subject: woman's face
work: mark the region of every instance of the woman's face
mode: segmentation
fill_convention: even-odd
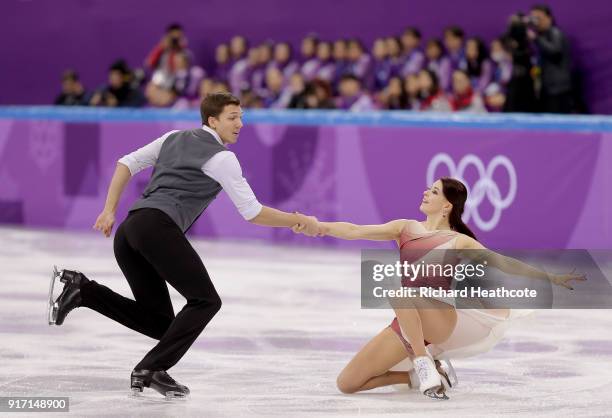
[[[438,45],[434,42],[431,42],[427,44],[426,51],[426,55],[429,60],[436,60],[441,56],[442,52]]]
[[[389,94],[398,96],[401,95],[402,91],[402,85],[401,81],[398,77],[394,77],[389,80],[388,87],[388,92]]]
[[[346,45],[344,41],[339,40],[339,41],[334,42],[333,49],[334,60],[341,61],[345,59],[346,59]]]
[[[240,36],[236,36],[231,39],[230,46],[231,51],[232,55],[236,57],[240,56],[245,53],[246,47],[246,42],[244,38]]]
[[[419,88],[419,78],[418,76],[414,74],[409,74],[405,79],[405,89],[407,93],[411,96],[415,96],[418,94]]]
[[[423,198],[419,208],[420,211],[426,215],[434,215],[442,213],[448,214],[452,208],[452,206],[445,197],[443,193],[443,186],[441,180],[437,180],[432,186],[423,192]]]
[[[464,72],[460,71],[455,71],[452,76],[452,89],[455,94],[463,94],[467,92],[470,87],[470,80]]]
[[[312,56],[315,52],[316,47],[315,42],[312,38],[305,38],[302,42],[301,47],[301,51],[302,55],[307,56]]]
[[[395,39],[389,37],[386,41],[386,48],[390,56],[397,56],[401,53],[400,47],[398,43]]]
[[[473,39],[469,39],[466,43],[466,57],[470,60],[477,60],[478,58],[479,52],[478,43],[477,41]]]
[[[206,78],[201,81],[201,82],[199,86],[199,94],[201,98],[205,97],[209,94],[213,92],[214,86],[214,82],[211,78]]]
[[[353,60],[354,61],[358,60],[361,56],[362,52],[361,48],[359,44],[355,42],[351,42],[349,45],[348,52],[349,59]]]
[[[378,39],[374,42],[373,49],[373,54],[376,59],[381,60],[385,58],[387,54],[387,51],[385,41],[382,39]]]
[[[433,82],[429,74],[425,71],[421,71],[418,76],[418,81],[419,89],[424,92],[428,93],[431,89],[433,85]]]
[[[216,53],[215,55],[217,64],[218,63],[226,63],[229,59],[229,47],[225,44],[220,44],[216,49]]]
[[[284,43],[280,43],[275,46],[274,55],[274,59],[278,62],[285,62],[289,60],[290,56],[290,49],[288,45]]]
[[[265,44],[259,46],[258,51],[259,57],[259,61],[261,64],[265,64],[269,62],[272,58],[272,49],[270,45],[265,45]]]
[[[329,43],[325,42],[322,42],[318,44],[317,49],[317,57],[319,60],[326,61],[331,58],[331,47]]]

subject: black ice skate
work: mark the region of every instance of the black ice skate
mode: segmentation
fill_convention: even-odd
[[[66,270],[59,271],[54,265],[49,292],[49,302],[48,319],[49,325],[62,325],[67,314],[73,309],[81,306],[81,302],[80,287],[89,281],[82,273],[76,271]],[[57,300],[53,300],[53,292],[56,279],[58,279],[65,285]]]
[[[131,389],[133,395],[139,395],[144,389],[146,387],[153,389],[167,398],[165,399],[181,399],[185,398],[189,395],[190,391],[186,386],[180,384],[170,377],[166,371],[156,371],[140,369],[141,370],[133,370],[131,374]]]

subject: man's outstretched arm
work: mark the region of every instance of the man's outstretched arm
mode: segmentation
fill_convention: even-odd
[[[264,205],[258,215],[248,221],[257,225],[273,227],[293,227],[299,225],[304,229],[304,233],[311,236],[317,235],[319,233],[318,222],[316,218],[312,216],[308,216],[297,213],[287,213]]]

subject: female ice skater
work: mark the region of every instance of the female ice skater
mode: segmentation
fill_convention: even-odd
[[[445,393],[445,386],[450,385],[451,380],[439,366],[438,360],[470,356],[487,351],[499,341],[511,320],[520,315],[520,311],[508,309],[456,309],[448,299],[427,298],[418,300],[418,305],[394,307],[396,316],[391,324],[366,344],[341,372],[337,379],[338,388],[344,393],[352,393],[387,385],[406,384],[416,387],[427,396],[438,399],[448,399]],[[461,181],[450,178],[440,178],[425,192],[419,209],[427,216],[424,222],[402,219],[379,225],[359,225],[343,222],[320,222],[321,234],[349,240],[359,239],[380,241],[393,240],[399,245],[401,262],[414,257],[415,250],[426,253],[433,249],[480,250],[486,251],[488,264],[506,273],[547,280],[557,285],[572,289],[570,282],[574,280],[586,280],[583,276],[575,274],[550,275],[517,260],[494,253],[479,243],[474,235],[461,219],[467,197],[467,190]],[[426,283],[402,279],[402,286],[435,286],[430,282]],[[435,287],[449,288],[450,280],[444,282],[436,282]],[[294,226],[294,232],[300,232],[301,226]]]
[[[55,271],[50,290],[49,324],[61,325],[72,308],[83,306],[92,309],[134,330],[159,341],[135,367],[131,374],[131,389],[138,393],[149,387],[169,397],[184,397],[189,394],[189,389],[173,380],[166,372],[179,361],[221,306],[221,301],[199,256],[184,234],[223,188],[244,218],[254,224],[275,227],[291,227],[297,224],[303,225],[307,234],[314,235],[319,232],[317,218],[283,212],[260,204],[243,176],[237,156],[225,147],[236,142],[243,123],[239,99],[227,93],[207,95],[201,105],[202,127],[193,130],[171,131],[149,144],[120,159],[110,184],[104,209],[92,227],[109,237],[115,222],[115,214],[120,197],[130,178],[146,167],[154,166],[152,177],[142,197],[132,206],[127,217],[117,229],[114,239],[114,252],[118,263],[133,293],[134,300],[122,296],[78,272],[69,270]],[[176,289],[188,302],[175,317],[166,282]],[[57,300],[52,300],[53,282],[58,277],[65,285]]]

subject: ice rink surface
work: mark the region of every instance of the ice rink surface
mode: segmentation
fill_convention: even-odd
[[[612,416],[612,312],[605,310],[572,310],[538,311],[535,316],[511,329],[504,340],[486,355],[454,361],[460,382],[447,401],[432,401],[417,393],[384,388],[353,395],[342,395],[335,387],[336,376],[357,350],[391,321],[393,314],[386,310],[360,310],[360,252],[225,242],[193,241],[223,301],[223,307],[183,359],[169,374],[192,389],[189,401],[167,402],[152,392],[144,399],[129,398],[129,375],[133,367],[155,342],[84,308],[71,312],[62,327],[47,326],[46,310],[49,279],[52,266],[75,269],[120,293],[132,297],[113,256],[111,239],[88,233],[71,233],[0,227],[0,396],[69,396],[71,416],[215,417],[258,416],[488,416]],[[175,312],[185,301],[171,288]],[[41,416],[22,413],[14,416]]]

